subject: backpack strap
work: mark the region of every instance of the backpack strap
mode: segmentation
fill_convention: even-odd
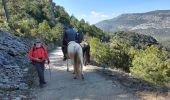
[[[34,49],[31,51],[34,52],[36,49],[35,44],[32,48]],[[44,46],[41,46],[41,48],[44,52],[45,50]],[[33,56],[33,52],[32,54],[32,56]],[[37,52],[38,54],[38,51]],[[42,51],[41,52],[42,54]]]

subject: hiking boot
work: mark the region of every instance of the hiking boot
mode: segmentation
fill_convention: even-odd
[[[48,84],[45,82],[43,82],[43,84]]]
[[[67,58],[65,57],[64,56],[63,61],[66,61]]]

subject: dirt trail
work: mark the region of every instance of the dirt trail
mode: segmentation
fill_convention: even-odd
[[[62,61],[62,55],[61,48],[57,48],[57,49],[50,53],[50,57],[51,63],[50,65],[52,73],[52,76],[50,80],[50,76],[48,68],[45,73],[47,84],[44,88],[40,89],[38,89],[35,91],[37,94],[37,99],[35,100],[139,100],[139,98],[130,92],[124,89],[123,88],[123,87],[115,82],[114,83],[110,80],[108,80],[103,76],[94,71],[97,67],[89,65],[84,67],[85,80],[84,81],[80,80],[74,80],[73,77],[72,71],[72,67],[70,64],[70,72],[67,72],[66,69],[66,62]]]

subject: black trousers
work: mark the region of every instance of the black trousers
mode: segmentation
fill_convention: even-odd
[[[85,55],[85,51],[86,53],[86,55],[88,63],[90,63],[90,46],[89,45],[82,47],[83,49],[83,58]]]
[[[62,46],[62,51],[65,58],[66,58],[67,52],[67,46]]]
[[[42,84],[45,82],[44,76],[44,72],[45,66],[44,67],[45,62],[35,62],[36,71],[37,71],[39,79],[39,83]]]

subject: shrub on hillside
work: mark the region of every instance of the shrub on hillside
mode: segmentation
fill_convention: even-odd
[[[45,19],[43,22],[39,24],[38,29],[39,35],[42,36],[43,40],[44,38],[45,43],[51,42],[52,41],[50,32],[51,30],[51,29],[47,21]]]
[[[125,71],[129,71],[129,68],[131,64],[131,60],[130,59],[131,57],[129,53],[128,54],[129,50],[128,45],[124,42],[118,40],[114,40],[110,45],[111,51],[111,55],[114,62],[115,63],[113,63],[116,68],[120,68],[124,70]]]
[[[20,28],[20,32],[23,33],[24,38],[25,37],[30,37],[31,36],[30,32],[31,34],[31,29],[35,27],[37,27],[37,22],[33,19],[24,19],[20,21],[19,20],[18,24]]]
[[[52,28],[51,32],[54,43],[56,41],[62,40],[61,39],[64,33],[64,29],[63,25],[58,23],[57,25],[56,23],[56,26]]]
[[[169,73],[170,71],[170,62],[169,62],[170,60],[166,60],[168,59],[167,52],[165,51],[161,48],[157,46],[149,46],[151,47],[147,47],[145,50],[141,50],[138,54],[135,55],[133,60],[132,63],[132,67],[130,69],[131,74],[138,77],[151,82],[158,84],[163,84],[168,82],[170,77]]]
[[[103,43],[99,41],[101,40],[94,38],[92,38],[90,42],[91,49],[91,53],[92,59],[96,61],[98,63],[103,65],[104,64],[108,66],[109,67],[113,67],[120,68],[126,71],[129,71],[129,66],[131,65],[130,58],[130,54],[129,56],[128,51],[126,47],[127,47],[126,44],[121,43],[117,41],[113,41],[111,45],[109,44]]]

